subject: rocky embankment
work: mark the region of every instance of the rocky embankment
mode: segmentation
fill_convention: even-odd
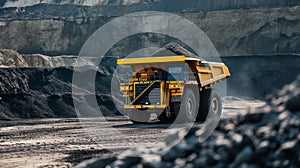
[[[267,0],[245,1],[219,0],[215,0],[213,4],[208,0],[200,0],[196,1],[192,0],[187,0],[183,1],[179,0],[174,0],[170,1],[166,0],[41,0],[2,0],[0,3],[0,7],[4,8],[15,7],[23,7],[36,5],[43,4],[66,5],[94,6],[103,6],[107,8],[120,8],[124,11],[129,10],[129,8],[133,8],[135,12],[142,9],[147,10],[151,10],[155,11],[162,10],[170,12],[187,11],[200,11],[223,10],[241,8],[245,8],[270,7],[284,7],[288,6],[299,5],[299,1],[295,0]]]
[[[6,39],[0,42],[0,48],[7,48],[15,50],[22,53],[39,53],[47,55],[77,55],[80,49],[89,36],[106,23],[124,14],[139,11],[147,11],[143,8],[126,12],[126,5],[118,8],[106,10],[104,6],[96,6],[92,7],[71,5],[58,5],[42,4],[25,8],[18,12],[15,8],[4,8],[0,9],[0,39]],[[218,11],[177,12],[178,15],[190,20],[203,30],[211,40],[221,55],[228,56],[262,54],[273,55],[291,53],[299,53],[300,35],[299,29],[300,25],[300,6],[291,6],[293,7],[273,8],[264,8],[242,9]],[[126,38],[115,45],[107,55],[126,55],[141,48],[148,47],[161,47],[175,40],[161,34],[146,33]],[[132,29],[129,25],[128,29]]]
[[[60,56],[50,57],[45,55],[39,54],[21,54],[13,50],[7,49],[0,49],[0,68],[58,68],[60,67],[71,68],[78,65],[79,66],[84,67],[89,67],[91,68],[96,67],[95,60],[97,59],[87,57],[83,57],[80,59],[80,63],[77,63],[77,56]]]
[[[109,68],[104,70],[95,68],[95,64],[91,58],[81,59],[81,63],[77,65],[75,57],[65,56],[55,57],[51,57],[35,54],[34,55],[20,54],[14,51],[5,49],[6,50],[0,50],[0,102],[0,120],[9,120],[39,118],[66,117],[77,117],[74,107],[73,101],[77,101],[88,104],[88,102],[84,102],[89,96],[93,96],[86,91],[84,94],[72,96],[72,75],[74,71],[73,68],[74,65],[81,66],[85,71],[76,72],[83,76],[97,70],[95,80],[97,88],[96,93],[97,102],[101,108],[104,115],[114,116],[118,114],[112,103],[112,99],[109,95],[110,86],[105,81],[110,81],[111,79]],[[81,117],[86,117],[91,116],[87,111],[86,116]],[[85,67],[89,67],[89,69],[83,68]]]
[[[4,69],[0,69],[0,120],[30,119],[35,118],[72,117],[77,117],[74,107],[73,101],[74,101],[89,104],[83,100],[88,100],[89,97],[94,95],[88,93],[72,96],[72,70],[67,68],[56,68],[52,69],[44,68],[8,68]],[[96,83],[97,81],[97,91],[96,95],[97,101],[104,115],[113,116],[118,114],[112,103],[111,97],[107,91],[111,89],[102,81],[110,81],[109,77],[97,71]],[[83,76],[86,74],[91,73],[92,70],[82,72],[76,72]],[[83,117],[91,117],[92,115],[87,111]]]
[[[98,104],[105,115],[115,116],[119,114],[115,108],[111,95],[111,79],[115,69],[117,57],[108,57],[102,61],[99,69],[95,64],[97,59],[93,58],[82,58],[80,63],[76,63],[76,57],[68,56],[51,57],[38,54],[21,54],[12,50],[2,49],[0,52],[0,76],[1,74],[0,83],[0,120],[10,120],[24,118],[68,117],[77,117],[74,107],[73,100],[85,103],[93,94],[88,91],[84,91],[81,95],[72,95],[72,81],[73,73],[75,72],[80,76],[85,76],[96,71],[95,84]],[[222,61],[230,68],[232,76],[227,81],[227,95],[242,97],[248,97],[256,99],[261,99],[266,95],[281,87],[287,82],[291,82],[300,73],[300,57],[296,55],[283,55],[274,57],[262,56],[245,56],[223,57]],[[75,65],[82,67],[82,71],[73,71]]]
[[[96,159],[81,163],[77,168],[110,167],[196,167],[200,165],[206,167],[298,167],[300,160],[300,94],[300,75],[298,79],[289,85],[284,86],[280,91],[268,96],[266,106],[256,109],[250,109],[246,115],[239,115],[229,120],[225,120],[220,123],[213,135],[203,142],[199,136],[202,132],[201,128],[192,128],[187,134],[176,146],[169,145],[173,143],[169,141],[164,147],[156,149],[146,149],[139,147],[126,151],[118,156],[108,158]],[[181,137],[182,133],[177,133],[175,137]]]

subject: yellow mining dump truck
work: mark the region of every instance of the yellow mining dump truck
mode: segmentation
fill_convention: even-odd
[[[143,123],[149,121],[151,113],[156,113],[158,119],[165,122],[168,121],[180,121],[187,122],[200,121],[204,122],[208,114],[211,110],[214,114],[221,114],[222,108],[220,95],[219,95],[217,90],[212,89],[212,85],[230,76],[230,73],[226,65],[222,63],[208,62],[198,58],[187,57],[182,55],[183,56],[167,56],[136,58],[132,58],[118,59],[116,64],[129,66],[132,70],[132,76],[125,82],[120,82],[120,92],[127,98],[124,107],[125,111],[128,112],[129,118],[135,123]]]

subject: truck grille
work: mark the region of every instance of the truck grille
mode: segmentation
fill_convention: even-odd
[[[137,101],[137,104],[142,105],[160,105],[160,83],[155,83],[152,88],[147,91],[141,98],[141,99]],[[148,84],[139,84],[135,85],[135,93],[136,93],[135,97],[137,97],[150,85]]]

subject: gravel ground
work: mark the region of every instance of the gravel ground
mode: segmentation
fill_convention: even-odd
[[[163,146],[165,137],[165,131],[169,125],[153,121],[153,122],[146,125],[134,125],[125,117],[109,117],[106,122],[100,123],[93,119],[78,119],[42,119],[15,121],[0,121],[0,167],[70,167],[88,159],[101,157],[102,158],[114,156],[130,148],[138,146],[144,146],[151,149],[152,147]],[[229,97],[224,105],[225,107],[223,118],[225,120],[234,116],[244,111],[250,106],[254,107],[263,105],[264,103],[260,101],[251,101],[233,97]],[[126,138],[123,136],[109,136],[113,130],[117,130],[124,134]],[[91,128],[97,130],[98,135],[88,134],[85,130]],[[167,130],[171,132],[175,130]]]

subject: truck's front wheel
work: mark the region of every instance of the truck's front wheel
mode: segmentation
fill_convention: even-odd
[[[135,124],[139,124],[146,123],[150,120],[151,114],[150,112],[149,114],[149,112],[136,109],[132,109],[128,111],[128,114],[131,121]]]
[[[160,121],[161,122],[166,123],[170,123],[174,122],[174,121],[176,118],[177,117],[173,114],[170,115],[172,116],[167,117],[166,110],[166,108],[161,114],[157,115],[159,117],[157,117]]]
[[[199,94],[198,92],[193,90],[194,89],[187,88],[184,93],[182,98],[179,112],[178,116],[176,120],[176,121],[183,122],[194,122],[196,118],[198,112],[199,106]]]

